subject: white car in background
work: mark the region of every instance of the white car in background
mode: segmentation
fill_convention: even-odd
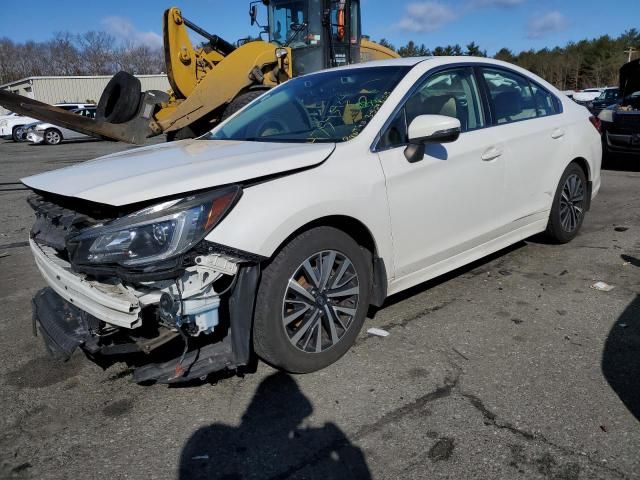
[[[30,142],[36,144],[44,143],[48,145],[56,145],[65,140],[86,138],[90,138],[88,135],[74,131],[64,127],[60,127],[49,123],[36,123],[25,128],[26,134],[26,139]],[[74,113],[91,118],[95,118],[96,112],[96,107],[79,108],[70,111]]]
[[[601,138],[591,115],[544,80],[517,66],[483,57],[429,57],[364,63],[301,76],[270,90],[199,139],[179,141],[122,152],[21,180],[36,193],[28,199],[37,216],[29,241],[37,265],[49,286],[34,297],[34,317],[50,350],[67,359],[78,346],[95,358],[117,352],[146,352],[132,359],[135,381],[176,383],[201,378],[214,371],[250,364],[253,352],[270,364],[290,372],[312,372],[336,362],[354,344],[370,305],[381,306],[385,298],[542,232],[560,244],[574,239],[600,186]]]
[[[587,88],[574,93],[572,99],[577,103],[585,106],[596,98],[600,96],[600,95],[606,88]]]
[[[26,139],[26,132],[24,131],[24,127],[35,122],[40,122],[37,119],[25,116],[18,115],[14,113],[0,119],[0,137],[6,137],[11,138],[16,142]],[[82,103],[58,103],[53,105],[66,110],[72,110],[96,106],[94,104]]]

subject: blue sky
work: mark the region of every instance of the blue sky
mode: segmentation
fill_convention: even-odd
[[[595,37],[604,34],[616,36],[625,30],[639,25],[640,13],[640,0],[617,0],[608,3],[590,0],[457,0],[451,1],[361,0],[363,7],[363,31],[375,40],[385,37],[398,47],[411,39],[428,47],[457,43],[464,45],[474,40],[491,55],[504,46],[516,52],[524,49],[563,46],[569,41]],[[118,38],[141,43],[161,44],[161,20],[164,9],[173,4],[148,0],[120,0],[92,1],[66,0],[55,8],[51,8],[51,1],[31,0],[26,8],[4,8],[0,17],[0,37],[7,36],[15,41],[36,40],[47,40],[57,31],[83,32],[91,29],[108,31]],[[209,31],[233,42],[248,35],[257,33],[257,27],[250,27],[248,15],[248,0],[182,0],[174,4],[181,7],[185,16]]]

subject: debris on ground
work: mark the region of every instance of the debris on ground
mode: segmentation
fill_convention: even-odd
[[[389,332],[385,330],[378,328],[373,327],[375,328],[368,328],[367,333],[371,335],[383,337],[387,337],[389,334]]]
[[[626,227],[619,226],[614,228],[614,230],[618,232],[624,232],[628,230],[630,228]]]
[[[601,291],[608,292],[614,289],[615,288],[614,286],[602,281],[599,281],[595,283],[590,287],[593,289]]]
[[[5,257],[10,256],[10,253],[8,252],[4,252],[0,253],[0,258],[4,258]]]

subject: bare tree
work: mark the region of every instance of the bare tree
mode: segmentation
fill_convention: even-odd
[[[156,74],[165,71],[163,51],[161,48],[153,48],[146,45],[137,45],[130,42],[118,48],[114,53],[114,61],[119,70],[123,70],[133,74]]]
[[[85,73],[93,75],[99,75],[110,74],[114,72],[114,62],[115,38],[111,35],[102,31],[90,31],[76,37],[82,51],[83,69]]]

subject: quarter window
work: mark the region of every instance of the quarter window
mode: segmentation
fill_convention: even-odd
[[[493,108],[494,118],[494,123],[503,124],[538,117],[536,100],[528,80],[520,75],[502,70],[485,68],[483,71],[483,76],[488,88]]]
[[[408,144],[407,131],[407,126],[405,116],[405,110],[403,107],[396,115],[383,134],[380,139],[378,146],[379,149],[385,149],[392,148]]]
[[[555,114],[559,112],[557,101],[553,95],[549,92],[535,84],[531,83],[531,87],[534,98],[536,103],[537,111],[538,116],[546,116]]]

